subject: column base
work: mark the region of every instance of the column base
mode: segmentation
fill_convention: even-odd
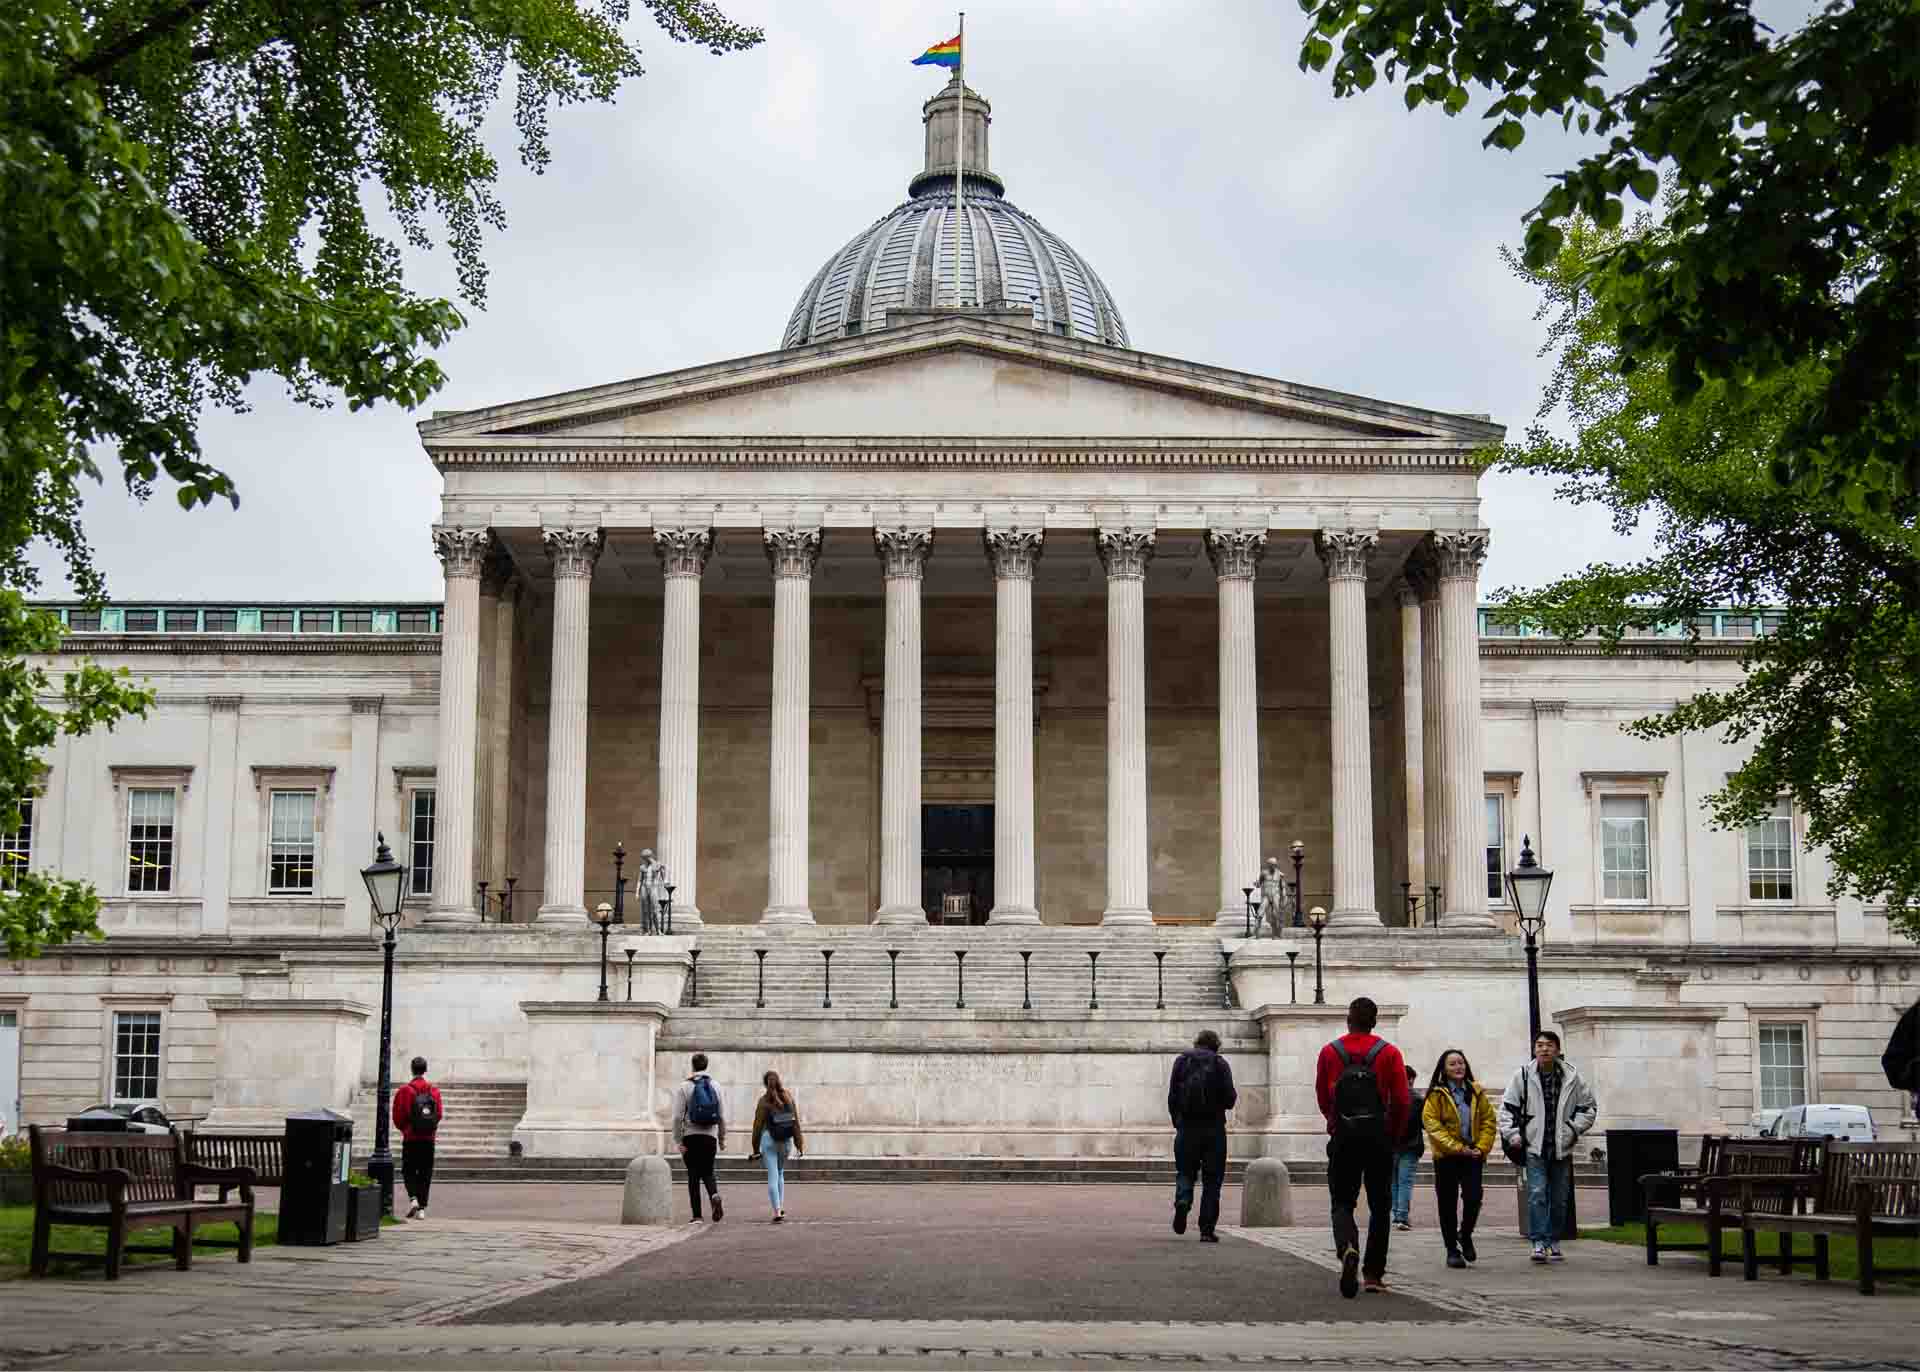
[[[1153,927],[1153,918],[1151,910],[1146,907],[1113,907],[1102,912],[1101,928],[1144,928],[1149,929]]]
[[[786,926],[813,926],[816,922],[814,914],[808,907],[769,907],[762,912],[759,923],[763,925]]]
[[[1244,908],[1236,909],[1223,909],[1216,912],[1214,920],[1214,931],[1221,936],[1246,937],[1247,923],[1247,916]],[[1255,937],[1265,932],[1264,924],[1255,922]]]
[[[577,905],[556,904],[543,906],[538,909],[534,920],[534,924],[557,925],[582,925],[590,923],[585,906]]]
[[[874,915],[870,923],[874,925],[928,927],[926,913],[923,909],[915,905],[892,905],[881,907]]]
[[[1328,930],[1341,929],[1379,929],[1384,927],[1384,923],[1377,911],[1365,909],[1351,909],[1347,910],[1335,910],[1328,919]]]
[[[1475,935],[1504,934],[1505,930],[1498,921],[1485,911],[1443,912],[1436,932],[1444,934],[1470,934]]]
[[[422,926],[433,927],[476,925],[481,922],[478,913],[471,909],[462,909],[454,907],[432,909],[421,921]]]
[[[706,926],[701,911],[696,907],[689,906],[684,908],[676,904],[672,914],[673,931],[676,935],[701,929]]]
[[[1037,925],[1041,923],[1041,916],[1035,907],[1006,905],[994,907],[989,916],[988,926]]]

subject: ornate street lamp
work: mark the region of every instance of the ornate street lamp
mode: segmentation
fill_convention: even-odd
[[[626,1001],[632,1002],[632,982],[635,958],[637,950],[629,946],[625,951],[627,962]]]
[[[673,894],[676,888],[675,883],[666,883],[664,887],[663,916],[665,933],[670,936],[672,932],[672,920]]]
[[[1530,1045],[1537,1040],[1541,1025],[1537,963],[1537,936],[1544,927],[1544,912],[1553,877],[1552,871],[1539,866],[1530,845],[1530,836],[1523,836],[1523,845],[1517,866],[1506,874],[1507,892],[1524,937],[1528,968]]]
[[[1297,993],[1296,970],[1299,953],[1297,950],[1288,950],[1286,954],[1289,965],[1290,1004],[1297,1004]]]
[[[602,947],[600,961],[600,978],[598,1001],[604,1003],[609,1001],[607,974],[608,941],[613,913],[613,907],[608,902],[602,901],[596,906],[593,918],[599,927],[602,940]]]
[[[1295,841],[1289,846],[1294,874],[1294,907],[1291,927],[1303,927],[1301,887],[1305,847],[1300,841]]]
[[[625,879],[623,873],[625,855],[624,842],[617,842],[612,854],[616,871],[615,897],[613,911],[614,921],[624,924],[624,893]]]
[[[392,1214],[394,1166],[390,1145],[391,1042],[394,963],[397,927],[400,920],[406,872],[393,858],[382,832],[378,834],[375,861],[361,872],[374,914],[384,929],[382,1008],[374,1150],[368,1162],[368,1172],[379,1184],[382,1215]]]
[[[1314,1002],[1317,1006],[1325,1003],[1322,963],[1322,937],[1327,924],[1327,914],[1324,908],[1316,906],[1307,914],[1307,922],[1312,931],[1315,948],[1315,972],[1316,976]]]
[[[1256,910],[1256,904],[1253,893],[1256,888],[1252,886],[1243,887],[1246,914],[1245,921],[1245,937],[1252,938],[1257,937]]]

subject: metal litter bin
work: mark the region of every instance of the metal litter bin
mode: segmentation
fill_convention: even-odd
[[[1676,1171],[1679,1166],[1678,1131],[1674,1129],[1609,1129],[1605,1131],[1610,1225],[1645,1221],[1646,1197],[1639,1183],[1639,1177],[1651,1173]],[[1673,1186],[1657,1188],[1654,1203],[1664,1206],[1677,1205],[1680,1188],[1676,1182]]]
[[[317,1246],[344,1242],[346,1237],[353,1123],[351,1118],[323,1109],[287,1116],[284,1135],[284,1181],[280,1197],[279,1242],[286,1245]]]

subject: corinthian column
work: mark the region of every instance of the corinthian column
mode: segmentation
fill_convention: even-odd
[[[1255,655],[1254,579],[1268,539],[1264,531],[1208,530],[1205,540],[1217,576],[1218,624],[1220,831],[1220,903],[1216,913],[1216,928],[1223,931],[1243,931],[1247,912],[1243,887],[1256,882],[1260,863],[1259,769]]]
[[[434,906],[424,923],[446,925],[477,923],[473,863],[478,686],[479,584],[483,563],[492,541],[486,529],[437,526],[433,531],[434,550],[443,563],[445,590],[441,631],[441,672],[435,787]]]
[[[1150,926],[1145,719],[1144,580],[1154,549],[1155,533],[1124,528],[1098,531],[1096,545],[1107,576],[1108,709],[1107,714],[1107,900],[1102,926]]]
[[[1337,927],[1380,927],[1374,887],[1374,840],[1370,756],[1370,706],[1366,636],[1366,586],[1368,565],[1378,537],[1374,533],[1351,530],[1320,531],[1315,542],[1329,582],[1334,908],[1329,923]]]
[[[661,663],[658,810],[655,850],[675,886],[673,915],[676,927],[698,930],[703,924],[697,896],[699,729],[700,590],[702,576],[714,543],[710,529],[656,529],[653,541],[665,578]]]
[[[585,923],[584,887],[590,596],[593,571],[605,541],[599,529],[546,530],[543,541],[552,560],[555,583],[549,730],[544,898],[536,917],[539,923]]]
[[[1442,670],[1443,636],[1438,567],[1430,546],[1422,545],[1407,562],[1405,576],[1419,603],[1419,662],[1421,765],[1421,834],[1423,845],[1423,889],[1419,891],[1429,924],[1437,926],[1441,912],[1431,907],[1427,887],[1449,885],[1445,863],[1446,831],[1444,776],[1445,741],[1442,726]]]
[[[932,538],[931,530],[902,528],[875,530],[875,549],[882,563],[885,588],[885,620],[880,905],[873,922],[926,927],[926,914],[921,902],[922,660],[921,603],[922,577]]]
[[[996,902],[988,920],[990,924],[1037,924],[1040,920],[1036,899],[1034,813],[1032,580],[1043,545],[1042,530],[1013,528],[984,531],[983,539],[994,572],[996,597],[994,878]]]
[[[1476,530],[1433,535],[1433,544],[1438,567],[1441,610],[1444,759],[1443,791],[1446,820],[1445,887],[1441,929],[1457,932],[1487,931],[1499,927],[1487,910],[1484,863],[1485,820],[1483,752],[1481,738],[1477,595],[1478,570],[1488,547],[1488,533]]]
[[[760,922],[772,924],[811,924],[815,921],[808,899],[809,835],[810,586],[821,548],[821,532],[817,529],[765,530],[765,543],[774,579],[774,652],[772,678],[769,820],[769,895]]]

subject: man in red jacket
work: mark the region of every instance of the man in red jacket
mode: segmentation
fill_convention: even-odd
[[[428,1062],[423,1056],[415,1056],[411,1063],[412,1079],[398,1090],[392,1104],[392,1117],[402,1134],[402,1178],[410,1203],[406,1219],[425,1219],[434,1167],[435,1135],[445,1114],[440,1091],[426,1077]]]
[[[1383,1292],[1390,1234],[1394,1150],[1405,1131],[1411,1103],[1404,1061],[1398,1049],[1373,1033],[1379,1010],[1369,997],[1352,1000],[1347,1013],[1347,1034],[1322,1047],[1316,1067],[1316,1098],[1328,1125],[1328,1179],[1334,1240],[1341,1262],[1340,1291],[1345,1298],[1358,1295],[1362,1275],[1368,1292]],[[1360,1250],[1355,1210],[1363,1183],[1368,1197],[1369,1223],[1364,1258]]]

